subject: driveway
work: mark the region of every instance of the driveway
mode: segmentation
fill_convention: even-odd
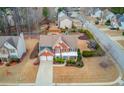
[[[48,86],[52,85],[53,77],[53,66],[52,61],[42,61],[39,66],[39,68],[36,80],[36,85],[41,86]]]

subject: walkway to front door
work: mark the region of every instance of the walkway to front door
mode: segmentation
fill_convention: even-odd
[[[53,76],[53,65],[52,61],[46,61],[44,62],[40,62],[39,68],[36,80],[36,85],[43,86],[47,86],[50,85],[48,86],[52,85],[53,78],[52,74]]]

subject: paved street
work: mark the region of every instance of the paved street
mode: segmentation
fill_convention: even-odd
[[[48,86],[52,85],[53,78],[52,73],[53,75],[53,69],[52,62],[46,61],[45,62],[41,62],[39,66],[39,68],[36,80],[36,85],[41,86]]]
[[[81,16],[78,18],[81,20],[85,23],[85,27],[89,29],[90,32],[94,34],[97,41],[101,44],[103,44],[101,45],[105,48],[106,52],[107,50],[110,55],[111,53],[111,56],[118,62],[115,64],[119,65],[118,68],[118,69],[122,69],[120,71],[120,73],[124,73],[123,70],[124,72],[124,49],[122,48],[118,45],[111,39],[110,38],[110,37],[106,35],[103,31],[99,30],[96,26],[87,20],[86,19],[85,17]],[[121,77],[123,76],[121,75],[120,75]]]
[[[124,61],[123,63],[124,59],[124,56],[123,58],[124,54],[124,50],[122,49],[113,42],[105,33],[101,31],[92,24],[88,22],[87,23],[86,25],[89,30],[93,32],[92,33],[96,36],[96,38],[105,48],[109,50],[109,52],[117,61],[121,66],[123,65],[122,69],[123,68],[124,70]]]

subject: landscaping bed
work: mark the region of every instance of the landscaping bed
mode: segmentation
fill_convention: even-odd
[[[64,64],[65,60],[65,59],[57,57],[54,57],[53,60],[53,64]]]
[[[83,67],[84,66],[83,61],[77,61],[74,59],[70,59],[66,60],[66,66],[70,66],[79,67]]]
[[[38,49],[39,43],[37,43],[34,48],[30,55],[30,58],[33,59],[38,57],[39,47]]]
[[[66,60],[66,66],[72,66],[79,67],[83,67],[84,65],[82,59],[82,57],[80,49],[78,49],[77,51],[78,57],[77,55],[77,59],[73,59],[71,58]]]

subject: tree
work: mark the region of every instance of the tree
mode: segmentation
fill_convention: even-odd
[[[58,8],[58,13],[64,10],[64,9],[65,8],[62,7]]]
[[[49,11],[47,7],[44,7],[43,9],[43,13],[42,14],[45,18],[46,19],[47,19],[49,15]]]
[[[111,10],[113,13],[118,14],[124,14],[124,7],[112,7]]]
[[[31,28],[29,16],[29,8],[26,8],[26,13],[27,23],[29,35],[31,35]]]
[[[82,56],[79,48],[77,51],[78,56],[77,57],[77,61],[81,61],[82,60]]]
[[[15,24],[16,29],[16,33],[18,36],[21,31],[21,19],[19,13],[19,8],[10,8],[12,12],[13,17]]]
[[[7,33],[8,29],[8,23],[7,18],[7,14],[6,9],[8,8],[3,7],[5,8],[0,8],[0,14],[1,18],[0,23],[0,30],[5,33]]]

